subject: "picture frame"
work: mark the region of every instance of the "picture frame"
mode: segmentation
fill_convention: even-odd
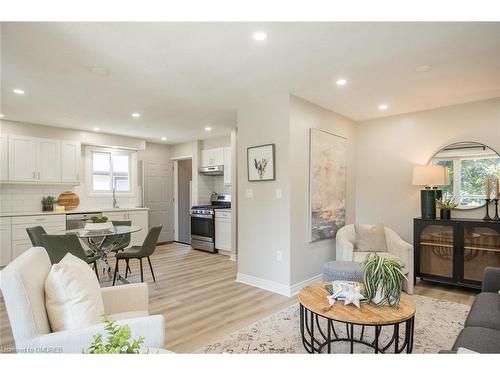
[[[254,146],[247,148],[247,176],[249,182],[272,181],[276,180],[275,148],[275,143],[271,144],[267,144]]]

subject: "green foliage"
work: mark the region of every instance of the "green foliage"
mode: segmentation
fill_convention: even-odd
[[[105,317],[105,330],[108,334],[107,343],[103,342],[102,334],[97,334],[93,336],[93,341],[90,346],[85,352],[88,354],[139,354],[140,346],[144,342],[144,338],[140,337],[130,342],[131,338],[131,331],[128,325],[121,326],[117,325],[115,321],[106,316]]]
[[[55,201],[55,197],[51,196],[46,196],[48,197],[43,196],[41,202],[44,205],[53,205]]]
[[[458,205],[452,195],[446,194],[441,198],[436,200],[437,207],[441,210],[448,210],[456,208]]]
[[[364,268],[364,276],[365,296],[371,301],[376,295],[380,287],[383,298],[378,304],[381,305],[398,306],[400,301],[400,297],[405,276],[402,270],[402,266],[400,262],[392,258],[380,256],[376,253],[372,253],[367,256],[363,264]]]
[[[91,219],[92,223],[104,223],[108,221],[108,217],[104,216],[92,216]]]

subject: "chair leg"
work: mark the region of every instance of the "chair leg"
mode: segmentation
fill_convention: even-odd
[[[116,263],[114,273],[113,280],[113,285],[112,283],[113,287],[115,284],[116,278],[119,268],[119,260],[120,259],[116,258]]]
[[[98,262],[94,261],[93,266],[94,266],[94,270],[97,278],[99,281],[99,275],[97,267],[97,263]]]
[[[131,274],[131,270],[129,266],[128,259],[127,260],[127,269],[130,274]]]
[[[156,283],[155,276],[153,270],[152,264],[151,263],[149,255],[147,258],[149,263],[150,268],[154,282]]]
[[[138,259],[140,260],[140,268],[141,282],[143,282],[144,281],[143,276],[143,269],[142,258]]]
[[[129,265],[129,259],[125,259],[126,263],[126,267],[125,278],[127,278],[129,270],[130,270]]]

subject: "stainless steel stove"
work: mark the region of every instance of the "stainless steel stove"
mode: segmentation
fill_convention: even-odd
[[[224,195],[212,194],[211,199],[211,204],[209,205],[193,206],[190,211],[191,215],[191,246],[195,249],[216,253],[215,244],[215,210],[222,208],[231,208],[231,195]]]

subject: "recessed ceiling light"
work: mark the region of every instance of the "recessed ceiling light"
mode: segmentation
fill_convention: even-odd
[[[161,137],[162,142],[163,141],[166,141],[167,139],[167,137]]]
[[[378,106],[379,110],[386,110],[388,109],[388,105],[386,104],[382,104]]]
[[[20,89],[15,89],[11,90],[17,95],[23,95],[25,94],[24,90]]]
[[[139,113],[135,112],[130,115],[135,118],[140,118],[141,116]]]
[[[101,129],[98,127],[94,127],[93,130],[97,132],[99,132]]]
[[[0,118],[3,118],[4,116],[4,115],[0,113]]]
[[[267,34],[264,32],[260,31],[253,33],[253,39],[257,41],[263,41],[267,39]]]
[[[205,129],[205,131],[210,131],[213,129],[211,127],[207,126],[203,129]]]
[[[109,75],[109,70],[106,69],[106,68],[98,66],[92,66],[94,67],[90,67],[89,70],[90,72],[99,75],[104,75],[102,76]]]
[[[430,65],[420,65],[422,66],[418,66],[414,69],[418,72],[426,72],[432,69],[432,66]]]
[[[338,86],[342,86],[346,84],[347,82],[347,80],[342,78],[341,78],[337,80],[336,83]]]

